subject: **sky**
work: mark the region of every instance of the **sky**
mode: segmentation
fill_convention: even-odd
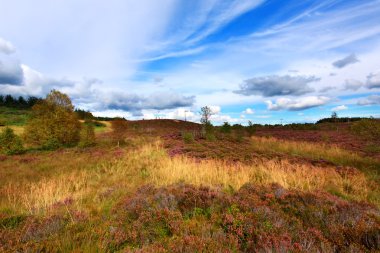
[[[218,125],[224,122],[245,124],[249,121],[264,124],[314,122],[321,118],[329,117],[334,110],[341,117],[373,116],[380,117],[380,0],[159,0],[104,0],[0,0],[0,94],[44,97],[53,88],[68,94],[77,108],[88,110],[99,116],[120,116],[129,119],[141,119],[166,118],[199,121],[201,107],[208,106],[213,110],[212,123]]]

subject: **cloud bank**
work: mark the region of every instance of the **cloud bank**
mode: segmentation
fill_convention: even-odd
[[[273,75],[271,76],[257,77],[245,80],[240,86],[239,90],[235,91],[235,93],[240,94],[247,96],[254,95],[261,95],[265,97],[281,96],[288,95],[301,95],[315,91],[314,88],[309,87],[308,84],[310,83],[319,81],[320,79],[314,76],[288,76],[290,75],[283,76]]]

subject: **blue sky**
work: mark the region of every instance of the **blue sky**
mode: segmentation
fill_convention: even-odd
[[[215,125],[226,121],[245,124],[250,120],[257,123],[268,123],[313,122],[336,111],[341,116],[380,116],[380,0],[287,0],[159,0],[114,0],[106,1],[84,0],[34,0],[0,0],[0,93],[6,94],[44,96],[52,89],[58,89],[69,94],[76,106],[103,116],[122,116],[132,119],[161,117],[166,118],[183,119],[185,114],[189,120],[198,121],[200,106],[210,106],[214,113],[212,120]]]

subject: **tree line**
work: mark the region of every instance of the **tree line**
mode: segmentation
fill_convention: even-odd
[[[7,94],[9,95],[0,95],[0,106],[3,106],[12,108],[25,109],[30,109],[39,101],[43,99],[37,97],[31,96],[29,96],[25,98],[22,96],[16,97],[12,97],[14,96]]]

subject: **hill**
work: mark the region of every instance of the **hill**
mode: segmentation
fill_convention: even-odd
[[[380,250],[380,186],[379,181],[380,161],[377,156],[363,151],[366,143],[350,131],[350,123],[334,124],[319,124],[318,129],[302,126],[256,126],[254,136],[242,126],[231,126],[228,131],[220,127],[213,128],[211,133],[203,133],[201,124],[176,120],[140,120],[136,121],[125,121],[125,138],[121,146],[117,146],[112,129],[112,121],[103,122],[102,130],[97,132],[95,146],[84,148],[63,148],[51,151],[41,150],[31,150],[22,155],[0,156],[0,252],[243,252],[376,252]],[[21,127],[28,112],[19,110],[17,120],[9,121]]]

